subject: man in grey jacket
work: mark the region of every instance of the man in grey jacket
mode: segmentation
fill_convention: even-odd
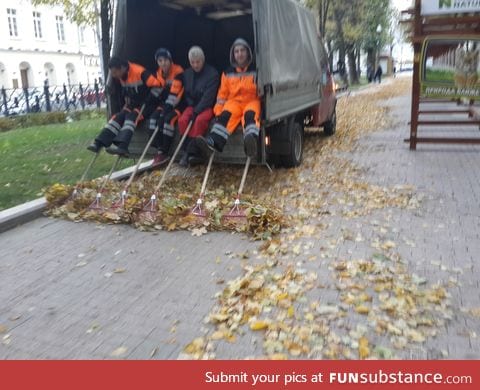
[[[217,70],[211,66],[205,63],[205,56],[203,50],[198,46],[193,46],[189,51],[188,56],[191,67],[184,71],[183,75],[184,97],[185,109],[178,120],[178,127],[181,134],[184,134],[190,121],[193,121],[192,127],[184,144],[184,153],[179,165],[186,166],[190,163],[197,163],[202,161],[196,155],[193,142],[189,142],[194,138],[205,135],[208,129],[209,123],[213,116],[213,107],[215,103],[220,80]]]

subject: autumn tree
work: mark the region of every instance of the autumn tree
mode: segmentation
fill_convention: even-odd
[[[346,59],[348,58],[348,73],[352,84],[359,83],[359,63],[361,49],[367,53],[367,62],[374,65],[378,50],[388,42],[392,14],[390,0],[306,0],[306,5],[318,11],[319,31],[326,43],[329,53],[330,63],[332,67],[332,51],[338,51],[339,63],[347,63]],[[377,33],[377,27],[382,25],[382,31]]]

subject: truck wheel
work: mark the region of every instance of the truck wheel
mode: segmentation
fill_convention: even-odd
[[[289,153],[281,156],[281,160],[284,167],[289,168],[296,167],[300,165],[302,161],[303,156],[304,136],[303,128],[300,123],[292,121],[287,131],[289,133],[287,134],[289,143]]]
[[[324,123],[324,133],[328,136],[335,134],[336,130],[336,107],[331,117],[328,121]]]

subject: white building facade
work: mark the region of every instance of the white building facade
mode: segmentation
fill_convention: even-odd
[[[95,30],[91,27],[81,27],[67,20],[61,7],[40,6],[34,7],[29,0],[0,1],[0,88],[24,88],[41,87],[47,81],[50,86],[63,85],[71,86],[80,83],[85,85],[94,83],[95,79],[101,80],[101,70],[98,45]]]

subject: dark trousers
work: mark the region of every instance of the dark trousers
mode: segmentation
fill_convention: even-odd
[[[125,107],[119,113],[114,114],[96,138],[95,141],[106,147],[110,146],[112,143],[128,147],[136,127],[139,113],[139,109],[132,109]]]

